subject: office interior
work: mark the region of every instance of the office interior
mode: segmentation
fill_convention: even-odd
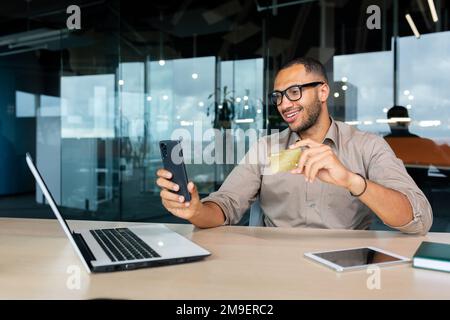
[[[434,220],[431,232],[450,232],[450,69],[450,37],[449,20],[450,2],[442,0],[335,0],[236,0],[214,1],[172,0],[158,1],[38,1],[13,0],[0,3],[0,217],[53,218],[52,214],[26,165],[25,153],[30,151],[64,215],[67,219],[186,223],[167,212],[161,204],[155,171],[162,166],[158,142],[169,138],[174,130],[183,129],[193,133],[195,123],[201,123],[204,130],[285,129],[286,125],[276,110],[265,98],[272,87],[275,74],[284,63],[296,57],[311,56],[324,63],[332,90],[328,102],[330,114],[336,119],[386,138],[413,178],[426,195],[433,209]],[[235,164],[188,164],[187,168],[190,179],[196,183],[202,197],[218,189]],[[80,10],[80,29],[68,29],[68,8],[75,4]],[[249,147],[246,137],[234,135],[235,144]],[[374,215],[373,230],[387,229]],[[402,106],[392,119],[389,115],[392,106]],[[239,225],[249,225],[250,209]]]

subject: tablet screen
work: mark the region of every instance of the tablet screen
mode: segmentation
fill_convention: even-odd
[[[400,261],[403,260],[382,252],[374,250],[370,248],[359,248],[357,249],[353,249],[338,251],[314,253],[314,255],[328,261],[345,268],[370,264],[390,262]]]

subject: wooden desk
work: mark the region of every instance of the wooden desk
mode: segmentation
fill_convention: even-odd
[[[167,225],[172,229],[187,237],[212,252],[211,256],[199,262],[122,272],[87,275],[56,220],[12,219],[0,219],[0,299],[82,299],[105,298],[140,299],[450,299],[450,277],[448,273],[415,269],[408,265],[399,265],[381,269],[381,290],[367,288],[367,280],[372,275],[363,270],[340,274],[304,258],[303,253],[309,251],[365,246],[376,246],[411,258],[422,240],[450,243],[450,234],[440,233],[431,233],[424,237],[406,235],[396,232],[266,228],[226,227],[204,230],[194,229],[192,225]],[[80,289],[70,290],[66,285],[71,274],[66,272],[71,265],[79,266],[81,273]],[[127,226],[131,223],[70,221],[71,227]]]

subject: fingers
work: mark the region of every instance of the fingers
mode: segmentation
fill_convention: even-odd
[[[192,216],[195,211],[196,206],[189,202],[181,202],[177,201],[169,200],[162,198],[162,203],[165,208],[171,213],[176,216],[184,219],[188,219]],[[168,192],[170,191],[165,191]]]
[[[330,158],[329,157],[329,153],[326,151],[316,155],[309,160],[307,165],[305,166],[304,175],[306,180],[310,182],[313,182],[317,174],[321,169],[325,168]]]
[[[171,179],[172,177],[172,175],[170,171],[163,169],[158,169],[156,173],[157,176],[162,178]]]
[[[171,172],[164,169],[158,169],[156,173],[158,177],[156,181],[156,183],[159,187],[175,191],[179,191],[179,186],[176,184],[168,180],[172,178],[172,174]]]
[[[165,208],[170,211],[174,209],[189,209],[190,205],[191,206],[190,202],[185,202],[179,203],[181,202],[168,200],[163,199],[162,202]]]
[[[167,190],[168,189],[162,189],[160,193],[160,197],[165,200],[177,202],[182,203],[185,201],[184,196],[176,194]]]
[[[311,158],[318,154],[319,154],[331,149],[329,146],[325,145],[320,145],[313,147],[302,152],[296,169],[291,172],[296,173],[300,173],[304,172],[304,167],[309,160]]]
[[[164,188],[169,190],[178,191],[179,191],[179,186],[176,184],[164,178],[160,177],[156,180],[156,183],[159,187]]]
[[[170,211],[174,209],[181,208],[187,208],[191,205],[190,204],[189,202],[185,202],[185,197],[171,192],[165,189],[164,189],[160,191],[160,195],[163,204],[166,209]]]
[[[157,177],[156,184],[162,189],[160,192],[160,196],[164,207],[175,216],[185,219],[189,219],[193,214],[199,205],[199,196],[196,187],[193,182],[189,182],[188,186],[188,190],[191,195],[191,201],[186,201],[184,196],[173,193],[180,190],[179,186],[175,183],[169,180],[172,176],[171,172],[164,169],[159,169],[156,173]]]
[[[188,188],[188,190],[191,195],[191,201],[198,201],[199,199],[199,195],[197,189],[195,185],[192,181],[190,181],[187,186]]]
[[[198,201],[199,201],[199,196],[196,188],[193,182],[189,182],[188,185],[188,191],[190,192],[191,196],[191,201],[184,201],[186,200],[183,195],[179,195],[168,190],[164,188],[160,193],[160,196],[162,199],[167,205],[167,209],[172,208],[187,208],[191,206],[191,202]]]

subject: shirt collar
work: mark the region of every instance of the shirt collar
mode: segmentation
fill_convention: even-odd
[[[326,143],[327,141],[331,141],[337,149],[338,147],[338,129],[335,120],[331,117],[330,116],[331,124],[324,139],[323,143]],[[286,149],[291,144],[295,143],[296,141],[300,140],[300,136],[295,132],[288,129],[289,131],[289,136],[287,140],[287,142]]]
[[[337,125],[335,121],[332,117],[330,117],[331,123],[329,130],[328,130],[326,135],[324,141],[329,140],[334,143],[335,147],[338,148],[338,129]]]

